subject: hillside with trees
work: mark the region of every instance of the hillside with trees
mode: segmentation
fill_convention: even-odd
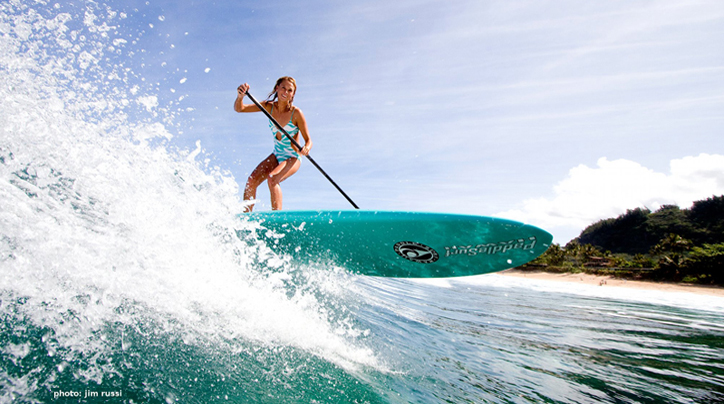
[[[675,205],[666,205],[653,212],[642,207],[630,210],[616,218],[602,220],[589,226],[576,238],[563,247],[555,243],[540,257],[526,267],[558,272],[581,272],[616,275],[621,278],[724,285],[724,196],[716,196],[694,203],[690,209],[682,209]]]

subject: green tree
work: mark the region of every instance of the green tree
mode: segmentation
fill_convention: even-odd
[[[546,251],[546,252],[533,262],[540,263],[544,263],[553,266],[560,266],[564,263],[566,256],[566,252],[561,248],[559,244],[552,244]]]
[[[614,219],[608,219],[597,222],[585,229],[575,241],[582,245],[590,244],[605,251],[610,251],[614,253],[645,253],[655,244],[658,238],[652,237],[648,230],[647,224],[651,211],[644,208],[638,208],[630,210]]]
[[[599,249],[594,246],[590,244],[586,244],[581,246],[578,253],[578,258],[585,263],[586,262],[590,261],[592,257],[601,257],[607,254],[602,253]]]
[[[663,205],[659,210],[649,215],[646,225],[648,234],[655,240],[660,240],[671,233],[678,234],[687,239],[691,239],[695,232],[686,211],[682,210],[677,205]]]
[[[642,254],[636,254],[633,258],[633,264],[638,268],[653,268],[655,264],[653,259],[650,256]]]
[[[653,247],[651,251],[652,255],[660,255],[668,253],[682,253],[692,248],[692,242],[689,240],[684,238],[677,234],[673,233],[670,233],[660,240],[658,244]]]
[[[676,234],[670,233],[651,249],[651,255],[659,256],[658,265],[656,269],[656,275],[664,279],[680,281],[684,274],[682,270],[685,257],[684,252],[688,250],[692,247],[692,242]]]
[[[689,211],[688,216],[690,220],[700,233],[699,239],[703,243],[715,244],[724,242],[724,196],[714,196],[705,200],[695,202]]]
[[[724,243],[718,244],[706,244],[702,247],[694,247],[691,253],[687,258],[685,263],[688,274],[702,276],[706,277],[711,283],[724,284]]]

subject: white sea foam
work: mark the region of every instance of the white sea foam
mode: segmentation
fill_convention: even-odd
[[[625,287],[591,285],[551,280],[542,280],[505,276],[497,274],[490,274],[482,276],[470,277],[458,281],[470,284],[509,288],[524,288],[538,291],[570,294],[590,297],[647,303],[717,312],[724,312],[724,298],[716,296],[686,292],[682,292],[636,289]]]

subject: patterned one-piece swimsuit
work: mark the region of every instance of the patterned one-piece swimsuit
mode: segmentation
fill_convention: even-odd
[[[299,158],[299,154],[293,149],[289,138],[279,131],[275,124],[270,119],[269,124],[270,128],[274,137],[274,154],[276,157],[279,164],[286,160],[293,157],[295,158]],[[292,111],[292,115],[289,122],[282,128],[293,138],[298,134],[299,128],[293,124],[293,119],[294,111]],[[272,115],[274,106],[272,103]],[[281,140],[277,138],[281,136]]]

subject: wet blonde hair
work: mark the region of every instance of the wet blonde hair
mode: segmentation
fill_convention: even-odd
[[[291,99],[289,103],[290,108],[292,107],[292,103],[294,99],[294,95],[296,94],[297,86],[295,79],[289,76],[283,76],[277,80],[273,90],[269,94],[267,100],[273,102],[277,100],[278,96],[276,92],[279,86],[283,81],[287,81],[291,83],[294,87],[294,91]]]

